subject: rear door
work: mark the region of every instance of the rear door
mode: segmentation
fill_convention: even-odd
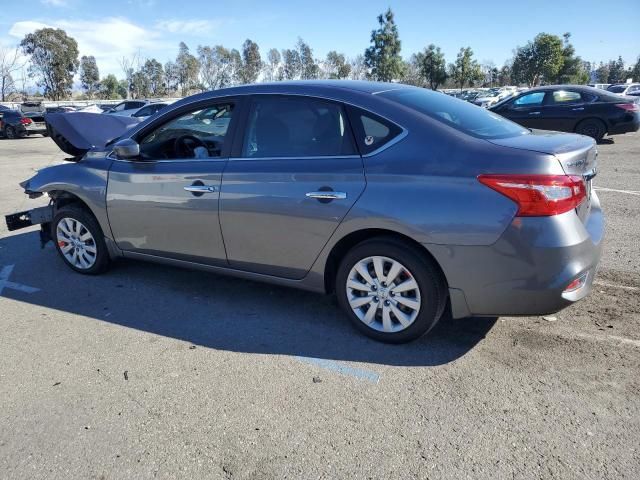
[[[218,99],[183,107],[161,125],[151,125],[134,139],[140,143],[141,158],[130,160],[115,160],[110,168],[107,195],[107,208],[112,232],[119,248],[126,251],[214,265],[226,265],[226,256],[220,230],[218,211],[221,179],[228,157],[234,125],[233,121],[225,123],[225,128],[221,129],[217,122],[218,117],[235,118],[238,102],[227,99]]]
[[[238,269],[293,279],[303,278],[337,227],[365,188],[365,181],[362,159],[357,152],[349,122],[344,107],[339,103],[305,96],[257,95],[252,98],[244,130],[238,133],[234,142],[234,153],[225,170],[222,185],[220,203],[220,218],[229,264]]]
[[[595,96],[570,89],[559,89],[548,93],[545,100],[544,113],[545,129],[558,131],[571,132],[575,131],[577,123],[588,116],[588,114],[591,109],[591,102],[595,101]]]

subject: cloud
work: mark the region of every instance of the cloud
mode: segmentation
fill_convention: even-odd
[[[68,0],[41,0],[42,5],[57,7],[64,7],[68,6],[67,1]]]
[[[85,20],[48,20],[43,22],[37,21],[22,21],[14,23],[9,31],[9,35],[21,40],[26,34],[45,27],[60,28],[64,30],[77,41],[80,55],[91,55],[95,56],[102,74],[107,73],[120,73],[119,60],[123,57],[130,57],[139,53],[159,50],[168,45],[163,45],[158,31],[150,30],[135,24],[124,18],[110,17],[99,21]]]
[[[168,20],[160,21],[155,24],[155,29],[164,30],[172,33],[193,34],[197,35],[210,33],[215,29],[221,25],[221,21],[197,20]]]

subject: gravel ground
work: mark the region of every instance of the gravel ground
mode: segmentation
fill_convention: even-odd
[[[551,318],[468,319],[443,321],[429,337],[404,346],[388,346],[369,341],[353,331],[332,298],[236,279],[135,262],[119,262],[107,275],[90,278],[72,273],[56,255],[51,245],[40,251],[35,229],[10,234],[0,225],[0,269],[15,265],[0,295],[0,473],[4,479],[271,478],[347,478],[492,479],[500,478],[637,479],[640,471],[640,205],[640,134],[622,136],[600,146],[600,171],[595,180],[606,213],[607,236],[596,288],[590,297]],[[17,185],[37,169],[61,161],[64,156],[48,138],[32,138],[14,141],[0,140],[0,206],[3,214],[38,205],[43,200],[27,200]],[[17,283],[39,289],[30,293],[13,288]]]

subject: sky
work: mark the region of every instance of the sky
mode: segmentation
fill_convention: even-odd
[[[300,36],[313,48],[315,57],[323,58],[329,50],[336,50],[350,57],[363,53],[369,44],[371,32],[377,25],[377,16],[389,6],[394,10],[402,44],[402,54],[406,59],[432,42],[442,48],[448,62],[453,61],[460,47],[471,46],[478,61],[491,61],[500,66],[513,55],[513,50],[542,32],[560,35],[570,31],[577,54],[586,60],[600,62],[621,56],[628,64],[634,63],[640,52],[640,24],[638,20],[638,0],[618,0],[613,4],[600,0],[527,2],[522,0],[457,1],[405,0],[400,1],[358,0],[281,1],[221,0],[34,0],[26,1],[0,0],[0,46],[14,46],[28,33],[45,26],[61,27],[79,43],[80,55],[95,55],[102,77],[110,72],[122,77],[119,59],[137,54],[143,58],[156,58],[163,63],[176,56],[179,41],[184,41],[194,53],[198,45],[219,45],[239,49],[247,37],[257,42],[264,58],[270,48],[292,48]]]

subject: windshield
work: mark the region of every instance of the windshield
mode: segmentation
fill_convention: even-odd
[[[618,93],[623,93],[626,89],[627,87],[623,85],[614,85],[616,86],[611,86],[607,89],[609,92]]]
[[[487,139],[493,139],[513,137],[530,133],[528,130],[509,120],[485,109],[473,105],[467,102],[454,99],[447,95],[420,88],[404,88],[381,93],[380,95],[432,118],[458,130],[476,137]]]

